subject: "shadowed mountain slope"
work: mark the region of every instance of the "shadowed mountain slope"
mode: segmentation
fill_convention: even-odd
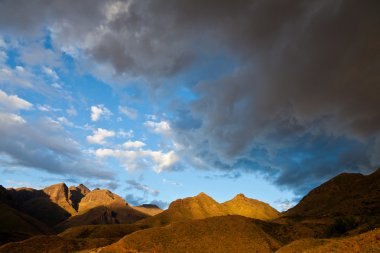
[[[380,252],[380,229],[376,229],[356,236],[342,238],[332,239],[319,239],[311,238],[298,240],[291,243],[279,249],[276,253],[300,253],[304,252],[313,253],[342,253],[340,252],[349,253],[371,253]]]
[[[33,218],[28,215],[18,211],[5,204],[0,201],[0,245],[7,242],[14,241],[23,240],[31,236],[45,234],[51,234],[54,232],[41,222]]]
[[[70,186],[69,189],[69,198],[71,202],[72,207],[77,211],[78,211],[79,203],[82,199],[83,197],[87,195],[90,191],[87,187],[82,184],[81,184],[76,187],[74,186]]]
[[[58,229],[62,230],[70,227],[83,225],[106,224],[115,224],[132,223],[138,220],[140,220],[149,216],[131,207],[119,196],[107,190],[102,190],[93,190],[84,196],[79,203],[78,210],[78,214],[69,218],[57,226]]]
[[[14,208],[31,216],[38,220],[39,220],[50,226],[53,226],[66,219],[71,216],[71,212],[76,212],[72,207],[70,207],[66,197],[67,188],[61,184],[53,185],[42,190],[38,190],[27,188],[7,189],[10,199],[10,205]]]
[[[136,232],[125,237],[116,243],[96,251],[88,251],[91,252],[99,252],[103,253],[114,252],[163,252],[168,253],[173,252],[190,252],[195,253],[200,252],[204,253],[211,252],[272,252],[280,247],[281,244],[263,231],[260,227],[256,225],[252,219],[239,216],[225,216],[221,217],[215,217],[199,220],[193,220],[174,223],[164,227],[148,229]]]
[[[108,239],[82,239],[78,240],[74,239],[68,239],[53,235],[52,236],[48,236],[36,236],[20,242],[15,242],[6,244],[0,247],[0,253],[71,253],[89,249],[101,247],[109,244],[113,242],[112,240]]]
[[[361,174],[343,173],[337,176],[311,191],[294,207],[289,210],[283,215],[289,217],[315,217],[328,216],[332,217],[339,216],[355,215],[362,216],[380,216],[380,169],[371,174],[366,176]]]

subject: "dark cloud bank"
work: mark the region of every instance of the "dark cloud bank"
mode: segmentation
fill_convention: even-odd
[[[380,165],[380,54],[380,2],[376,0],[306,1],[269,1],[265,0],[243,1],[180,1],[169,0],[165,1],[132,1],[125,12],[117,12],[108,21],[102,9],[113,1],[41,1],[2,1],[0,5],[0,27],[16,34],[55,24],[62,25],[55,38],[58,44],[72,43],[76,35],[78,40],[95,31],[97,25],[103,24],[102,30],[90,44],[82,46],[88,57],[100,63],[110,64],[119,75],[142,76],[152,84],[152,89],[157,89],[157,80],[169,80],[191,68],[204,63],[204,55],[219,57],[233,63],[232,69],[211,80],[199,80],[189,85],[198,98],[189,103],[180,103],[178,116],[173,122],[173,137],[186,147],[191,156],[201,158],[203,167],[229,171],[238,170],[260,172],[280,186],[288,187],[301,193],[318,183],[343,171],[359,171],[367,173]],[[23,19],[16,19],[11,11],[25,14]],[[167,85],[158,88],[165,90]]]

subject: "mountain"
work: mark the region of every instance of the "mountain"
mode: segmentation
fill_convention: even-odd
[[[380,169],[371,174],[366,176],[361,174],[353,173],[343,173],[326,182],[308,193],[296,206],[284,213],[284,216],[289,217],[326,217],[349,216],[355,216],[380,217]]]
[[[266,233],[258,226],[256,225],[254,220],[240,216],[220,216],[197,220],[190,220],[173,223],[167,226],[142,230],[126,236],[117,242],[109,246],[89,252],[111,253],[112,252],[154,252],[158,253],[163,252],[167,253],[188,252],[196,253],[219,252],[258,252],[267,253],[272,252],[281,247],[281,243],[276,240]]]
[[[70,227],[83,225],[106,224],[115,224],[132,223],[136,221],[150,216],[131,207],[119,196],[107,190],[95,189],[84,196],[79,203],[78,210],[78,214],[69,218],[58,225],[59,231]]]
[[[83,197],[87,195],[90,191],[87,187],[82,184],[81,184],[76,187],[74,186],[70,186],[69,189],[69,197],[72,207],[77,211],[78,211],[79,203]]]
[[[168,209],[154,216],[141,221],[138,223],[145,224],[150,227],[162,226],[174,221],[180,221],[198,219],[202,219],[215,216],[236,215],[240,215],[253,218],[266,220],[268,219],[277,218],[279,214],[274,208],[263,202],[248,198],[241,194],[238,195],[233,199],[222,204],[219,203],[203,192],[196,196],[175,200],[170,204]]]
[[[172,202],[167,210],[162,211],[154,216],[143,219],[133,224],[134,226],[127,224],[119,225],[121,226],[112,225],[112,233],[115,237],[134,232],[139,229],[144,228],[159,227],[164,226],[173,222],[183,221],[197,219],[202,219],[217,216],[224,216],[232,214],[247,214],[259,219],[261,218],[266,219],[270,216],[259,216],[256,214],[265,213],[268,211],[257,212],[262,208],[271,210],[270,206],[262,202],[251,199],[238,195],[232,202],[220,204],[204,193],[201,193],[196,196],[176,200]],[[102,226],[79,226],[70,228],[63,232],[62,235],[68,238],[78,237],[76,236],[85,237],[106,237],[110,232],[111,228]],[[229,204],[239,203],[239,208],[233,209]],[[278,212],[273,211],[273,215],[270,211],[267,212],[277,218]],[[250,208],[254,208],[253,212],[250,214],[247,210]],[[142,212],[140,207],[131,207]],[[258,204],[258,208],[255,209],[255,204]],[[245,213],[239,210],[241,207]]]
[[[48,226],[41,222],[28,215],[18,211],[15,209],[0,201],[0,245],[12,241],[16,241],[23,240],[35,235],[51,234],[54,232]]]
[[[75,211],[68,203],[67,195],[68,191],[66,186],[62,184],[58,184],[46,188],[42,190],[36,190],[31,188],[27,188],[7,189],[7,193],[10,199],[9,204],[14,208],[33,217],[38,220],[41,221],[49,226],[53,226],[61,222],[71,216]]]
[[[223,203],[219,203],[203,192],[195,196],[173,201],[167,210],[163,211],[154,205],[131,206],[119,196],[106,189],[96,189],[91,191],[83,185],[69,187],[61,183],[38,190],[29,188],[7,189],[0,186],[0,239],[5,238],[2,242],[20,240],[34,236],[21,242],[11,242],[0,247],[0,252],[71,252],[75,251],[90,252],[285,252],[379,252],[380,231],[375,228],[380,227],[380,170],[368,175],[345,173],[339,175],[311,191],[293,208],[284,213],[280,214],[266,203],[239,194],[232,199]],[[49,227],[64,231],[57,235],[40,235],[52,233]]]
[[[144,205],[137,206],[133,206],[132,208],[147,215],[152,216],[156,215],[164,211],[156,205],[152,204],[142,204]]]
[[[254,199],[248,198],[242,194],[238,194],[231,200],[222,203],[222,205],[226,210],[228,214],[235,215],[239,215],[247,217],[254,218],[262,220],[269,220],[273,219],[278,218],[280,213],[275,209],[268,204]]]

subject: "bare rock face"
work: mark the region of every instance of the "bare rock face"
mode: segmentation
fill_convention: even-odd
[[[239,215],[252,218],[263,220],[268,220],[280,217],[279,216],[279,212],[268,204],[258,200],[248,198],[242,194],[237,194],[233,199],[223,203],[222,205],[230,215]]]
[[[127,202],[119,196],[105,189],[96,189],[86,194],[80,201],[78,208],[78,215],[73,216],[61,223],[56,228],[59,230],[63,230],[70,227],[85,225],[106,224],[116,224],[131,223],[150,216],[129,206]]]
[[[66,211],[72,215],[77,213],[75,212],[77,212],[72,205],[72,204],[69,198],[69,190],[65,183],[61,183],[53,185],[52,185],[43,189],[43,192],[49,196],[50,200],[58,205]]]
[[[87,187],[82,184],[81,184],[76,187],[74,186],[70,186],[69,189],[69,199],[71,203],[71,204],[76,211],[78,211],[80,201],[81,201],[84,196],[90,192],[90,191]]]

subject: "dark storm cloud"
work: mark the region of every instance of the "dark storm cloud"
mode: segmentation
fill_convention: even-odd
[[[213,80],[201,80],[190,85],[198,98],[176,110],[185,112],[183,120],[175,118],[172,135],[195,159],[194,165],[225,170],[259,171],[279,185],[302,191],[344,170],[368,172],[380,164],[380,110],[378,97],[380,93],[380,32],[380,2],[376,0],[356,1],[352,0],[286,1],[253,0],[224,1],[208,0],[180,1],[176,0],[158,1],[125,1],[124,9],[117,5],[116,12],[104,12],[105,5],[112,6],[116,1],[35,1],[33,5],[28,1],[2,1],[0,8],[0,29],[26,31],[55,24],[55,42],[66,46],[72,44],[82,48],[89,58],[105,64],[110,64],[118,74],[143,77],[152,88],[157,89],[157,77],[163,80],[172,78],[201,63],[205,54],[217,56],[221,54],[234,61],[234,68]],[[25,17],[18,20],[16,10]],[[182,122],[194,122],[190,128]]]
[[[2,0],[0,3],[0,28],[3,32],[20,35],[27,35],[29,36],[41,34],[43,30],[57,23],[59,23],[64,26],[70,26],[75,24],[75,29],[66,30],[70,33],[74,32],[77,34],[85,32],[92,27],[98,25],[104,15],[104,5],[110,1],[96,0],[83,0],[79,1],[71,0],[66,1],[54,0],[35,0],[31,1],[25,0]]]

